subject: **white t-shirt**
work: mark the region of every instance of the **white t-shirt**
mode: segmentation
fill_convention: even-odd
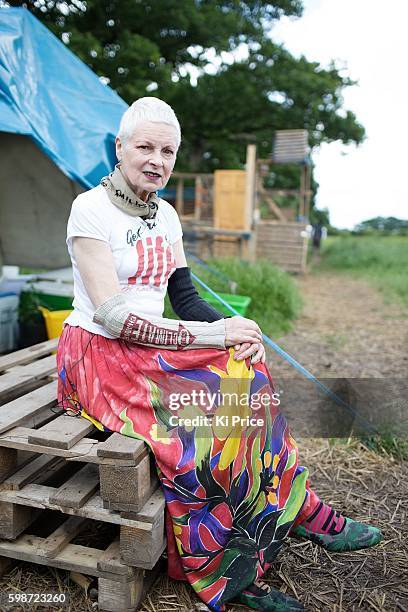
[[[160,199],[155,220],[146,220],[129,215],[112,204],[102,186],[98,186],[80,195],[73,202],[67,228],[67,244],[73,267],[74,289],[73,311],[64,322],[74,326],[79,326],[89,331],[109,338],[113,338],[104,328],[92,321],[95,309],[82,281],[72,249],[73,237],[86,237],[101,240],[109,244],[112,251],[121,289],[128,299],[129,303],[138,314],[159,316],[163,315],[168,279],[176,268],[172,245],[182,237],[182,228],[176,211],[166,200]]]

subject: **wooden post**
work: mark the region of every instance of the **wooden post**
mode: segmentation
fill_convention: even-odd
[[[122,611],[132,611],[137,610],[142,597],[143,587],[143,572],[141,569],[135,578],[131,578],[124,582],[120,581],[107,579],[102,577],[98,577],[98,605],[99,609],[105,612]]]
[[[184,182],[183,178],[179,178],[177,182],[176,197],[176,208],[177,212],[180,217],[183,216],[184,212]]]
[[[299,214],[300,220],[304,221],[305,213],[305,192],[306,188],[305,175],[305,170],[306,166],[302,165],[304,166],[301,166],[300,176],[300,180],[299,203]]]
[[[201,176],[196,175],[195,180],[195,202],[194,215],[195,221],[200,221],[201,217],[202,204],[203,196],[203,187],[202,180]]]
[[[17,470],[17,450],[10,448],[0,448],[0,483],[13,471]]]
[[[253,224],[254,220],[255,199],[256,177],[256,144],[248,144],[246,154],[246,174],[245,197],[245,229],[253,232],[249,241],[246,241],[243,249],[244,257],[250,261],[255,261],[255,256],[256,244]]]
[[[311,188],[311,166],[306,164],[305,169],[305,213],[306,221],[309,221],[310,211]]]
[[[150,460],[147,451],[136,466],[118,466],[104,465],[100,464],[99,468],[100,482],[100,494],[104,503],[104,507],[113,510],[139,511],[146,502],[149,497],[151,491],[150,478]]]

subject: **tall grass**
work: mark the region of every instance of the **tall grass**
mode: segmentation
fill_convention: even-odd
[[[251,302],[245,316],[257,321],[264,333],[275,336],[290,330],[292,321],[298,316],[301,306],[301,299],[295,283],[288,274],[276,268],[267,261],[259,260],[255,263],[244,262],[234,258],[216,259],[207,260],[208,265],[218,271],[237,284],[235,294],[251,296]],[[217,292],[226,293],[231,292],[227,281],[220,278],[196,263],[190,262],[193,272],[212,289]],[[171,310],[167,302],[164,316],[170,316]],[[201,288],[197,287],[200,293]]]
[[[384,236],[378,235],[376,236],[339,236],[329,238],[323,248],[321,261],[319,265],[319,269],[334,269],[365,277],[382,291],[388,297],[392,299],[398,298],[408,305],[408,236]]]

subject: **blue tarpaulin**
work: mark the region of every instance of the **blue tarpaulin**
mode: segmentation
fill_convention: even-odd
[[[109,86],[103,85],[97,76],[53,34],[25,8],[0,8],[0,131],[25,135],[29,136],[53,161],[67,176],[87,188],[97,186],[102,176],[110,172],[116,162],[114,147],[114,138],[117,132],[121,116],[128,106]]]

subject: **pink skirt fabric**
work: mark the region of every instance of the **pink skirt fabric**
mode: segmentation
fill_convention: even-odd
[[[310,514],[318,500],[308,486],[308,470],[298,465],[298,449],[274,400],[273,382],[265,365],[234,361],[232,349],[175,351],[144,347],[106,338],[66,324],[58,346],[58,400],[65,409],[73,410],[92,419],[96,426],[143,440],[152,449],[166,502],[169,567],[170,577],[187,580],[201,599],[214,611],[225,611],[225,604],[256,579],[261,577],[275,559],[292,527]]]

